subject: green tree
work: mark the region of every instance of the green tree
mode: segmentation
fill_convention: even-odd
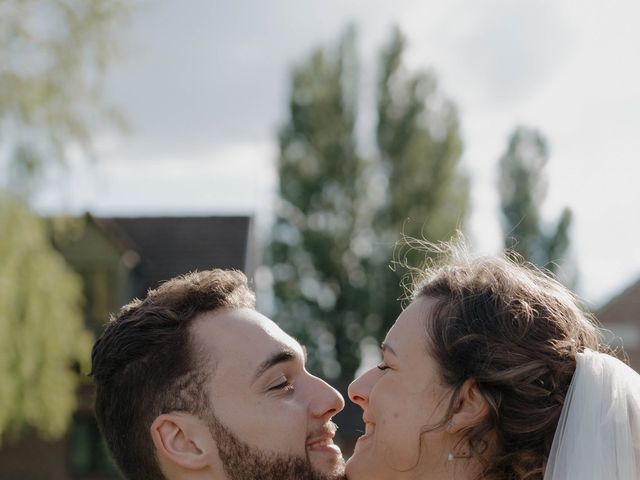
[[[424,238],[435,242],[449,239],[457,230],[462,228],[468,202],[468,179],[459,169],[462,146],[457,111],[453,103],[439,90],[435,76],[430,72],[410,72],[404,67],[402,59],[406,46],[406,40],[397,28],[381,56],[381,76],[378,87],[378,108],[377,142],[380,154],[379,167],[388,184],[385,200],[375,215],[374,232],[383,239],[386,245],[393,245],[401,234],[414,238]],[[400,304],[397,300],[402,293],[399,286],[403,270],[388,268],[390,256],[389,248],[382,248],[383,256],[378,257],[374,277],[378,281],[369,288],[379,293],[373,297],[374,309],[382,317],[381,332],[386,332],[400,312]],[[419,265],[424,259],[423,252],[407,250],[401,252],[402,260],[410,265]]]
[[[63,434],[69,424],[75,405],[75,391],[81,377],[79,371],[87,371],[92,337],[83,326],[81,281],[67,266],[62,257],[52,246],[45,223],[31,212],[27,206],[30,196],[49,168],[60,168],[67,164],[70,150],[78,149],[89,156],[93,155],[94,131],[106,121],[120,123],[120,117],[104,104],[101,93],[101,78],[115,51],[115,29],[123,24],[129,13],[126,0],[1,0],[0,5],[0,322],[0,439],[15,438],[28,428],[34,429],[46,438],[55,438]]]
[[[354,128],[356,117],[354,34],[348,33],[335,50],[318,50],[294,70],[289,107],[290,119],[280,133],[280,153],[278,165],[280,180],[280,198],[270,254],[273,267],[277,317],[282,325],[310,346],[310,364],[323,370],[324,375],[334,378],[340,374],[339,357],[349,371],[357,368],[357,354],[348,344],[337,339],[352,339],[351,326],[359,320],[366,297],[366,280],[361,258],[354,251],[352,243],[358,224],[360,177],[364,170],[364,161],[357,151]]]
[[[281,131],[279,164],[280,196],[270,249],[277,317],[284,326],[310,345],[310,365],[329,377],[351,378],[359,364],[360,341],[367,336],[381,338],[400,310],[400,273],[389,268],[395,245],[401,233],[437,240],[450,237],[461,224],[467,203],[466,179],[456,170],[462,147],[455,108],[438,90],[432,73],[410,73],[403,65],[404,39],[397,29],[382,54],[378,101],[377,153],[363,155],[357,145],[355,130],[358,100],[357,57],[354,47],[354,32],[350,30],[335,49],[318,50],[294,70],[289,107],[290,119]]]
[[[70,270],[63,259],[51,246],[45,222],[35,216],[21,202],[2,195],[0,201],[0,379],[0,433],[16,437],[27,427],[33,427],[45,438],[60,436],[66,430],[75,406],[75,390],[78,380],[78,367],[83,371],[88,371],[92,336],[84,327],[82,313],[82,286],[80,278]]]
[[[569,230],[572,220],[572,212],[568,207],[564,208],[557,221],[545,225],[540,210],[541,206],[547,195],[548,181],[544,169],[548,161],[548,145],[542,133],[535,129],[519,127],[510,136],[507,149],[501,158],[499,164],[499,188],[505,248],[512,249],[529,261],[557,273],[565,258],[569,248]]]
[[[61,166],[66,164],[71,148],[78,148],[85,154],[93,156],[94,131],[108,123],[119,127],[123,126],[123,118],[103,101],[102,91],[104,72],[117,52],[116,32],[129,17],[129,8],[125,0],[3,0],[0,4],[0,148],[8,178],[4,186],[12,189],[15,194],[24,197],[36,187],[48,166]]]

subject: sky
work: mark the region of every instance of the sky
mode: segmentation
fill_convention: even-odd
[[[636,184],[640,176],[640,33],[640,3],[635,0],[518,0],[394,0],[307,0],[240,0],[233,2],[215,0],[137,1],[133,21],[119,36],[123,54],[105,78],[106,99],[123,113],[131,127],[125,135],[106,130],[97,135],[98,162],[90,163],[75,157],[68,172],[40,194],[35,203],[40,210],[90,211],[98,215],[183,215],[250,214],[256,217],[259,241],[265,241],[276,195],[277,131],[285,121],[291,69],[317,47],[333,45],[348,25],[355,25],[361,59],[361,106],[358,129],[365,144],[376,119],[371,107],[375,91],[377,54],[396,24],[408,38],[407,63],[411,69],[433,69],[442,90],[459,108],[465,149],[461,163],[473,182],[468,229],[472,245],[479,253],[496,253],[501,245],[497,190],[497,161],[505,149],[508,135],[518,124],[540,129],[549,141],[549,189],[543,212],[548,220],[555,220],[565,205],[573,209],[572,254],[580,273],[578,292],[594,309],[640,277],[640,190]]]

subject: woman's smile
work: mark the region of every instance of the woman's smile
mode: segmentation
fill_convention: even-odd
[[[375,424],[369,422],[365,422],[365,430],[364,434],[357,439],[356,445],[355,449],[358,450],[359,446],[366,442],[372,437],[375,430]]]

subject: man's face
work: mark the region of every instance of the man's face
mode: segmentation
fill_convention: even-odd
[[[210,358],[212,374],[207,384],[208,394],[214,417],[209,421],[228,479],[265,478],[266,470],[279,473],[277,478],[288,479],[343,478],[344,460],[338,447],[333,444],[334,427],[329,420],[344,407],[344,401],[338,392],[320,379],[309,374],[304,368],[305,354],[299,343],[285,333],[272,321],[252,309],[239,309],[204,314],[195,320],[191,330],[197,352]]]

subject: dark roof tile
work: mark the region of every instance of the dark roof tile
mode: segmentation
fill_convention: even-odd
[[[140,255],[140,263],[138,269],[140,293],[157,286],[160,282],[194,270],[204,270],[213,268],[238,269],[246,272],[248,252],[250,245],[251,218],[246,216],[210,217],[124,217],[100,218],[96,221],[113,234],[119,237],[123,243],[134,249]]]
[[[631,323],[640,324],[640,280],[631,285],[618,295],[611,300],[599,310],[597,317],[605,326],[609,323]]]

